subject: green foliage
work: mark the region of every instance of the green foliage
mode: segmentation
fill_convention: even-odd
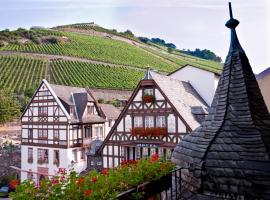
[[[96,101],[100,104],[103,104],[104,103],[104,99],[102,98],[101,98]]]
[[[133,89],[137,84],[139,80],[143,77],[144,71],[122,67],[112,67],[104,65],[94,64],[83,62],[54,60],[51,64],[52,70],[52,74],[54,82],[58,84],[77,86],[86,87],[84,86],[99,88],[105,88],[126,89]]]
[[[29,57],[15,56],[0,56],[0,72],[1,70],[0,79],[0,89],[4,89],[18,94],[22,94],[26,91],[26,96],[31,97],[35,88],[38,86],[43,78],[46,78],[47,72],[46,68],[48,63],[44,60],[38,59],[34,59]]]
[[[120,107],[121,106],[121,102],[118,100],[111,100],[106,102],[107,104],[111,104],[115,106],[116,107]]]
[[[202,50],[201,50],[197,48],[193,51],[188,50],[186,51],[182,51],[182,53],[183,53],[197,57],[202,58],[208,60],[212,60],[220,63],[221,61],[222,63],[222,59],[215,54],[215,53],[211,51],[206,49]]]
[[[129,30],[125,30],[127,31],[123,32],[123,34],[129,36],[130,37],[134,37],[134,34]]]
[[[17,187],[15,192],[11,194],[12,200],[21,200],[25,199],[32,200],[60,200],[64,199],[75,200],[99,200],[116,199],[117,195],[122,192],[139,185],[140,184],[149,181],[157,180],[171,172],[174,166],[170,161],[160,160],[156,156],[152,156],[152,158],[129,162],[128,161],[122,162],[122,166],[109,170],[105,169],[100,173],[96,171],[91,171],[86,177],[79,176],[75,173],[71,173],[68,176],[65,172],[61,172],[50,180],[42,180],[40,187],[35,187],[34,183],[30,181],[26,181]],[[142,197],[142,193],[134,194],[133,197]]]
[[[95,36],[84,35],[75,33],[60,33],[70,39],[65,43],[60,43],[54,44],[48,43],[36,44],[32,43],[20,44],[10,44],[4,47],[0,48],[1,50],[14,51],[18,51],[49,54],[64,55],[85,58],[106,62],[117,64],[134,66],[141,68],[146,68],[148,64],[161,71],[169,72],[172,67],[176,68],[178,66],[174,64],[166,62],[166,60],[158,58],[152,54],[141,49],[133,45],[121,41]]]
[[[40,39],[45,36],[61,36],[61,33],[59,32],[54,32],[50,30],[42,29],[34,29],[28,30],[21,28],[16,29],[18,30],[12,31],[6,30],[0,31],[0,40],[6,41],[8,43],[17,45],[21,45],[20,39],[25,39],[29,40],[33,43],[38,44],[40,44]]]
[[[19,105],[18,101],[16,100],[12,94],[6,91],[0,90],[0,124],[11,121],[15,119],[19,116],[20,112]]]

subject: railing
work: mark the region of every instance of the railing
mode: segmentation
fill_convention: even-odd
[[[82,138],[78,138],[80,139],[74,139],[69,141],[70,148],[71,147],[82,147],[83,146],[82,142]]]
[[[181,168],[177,168],[165,176],[164,176],[157,180],[149,182],[146,182],[119,194],[116,199],[123,200],[130,199],[134,199],[134,197],[137,199],[148,200],[148,199],[169,200],[176,200],[181,199],[181,193],[182,189],[181,186],[182,182],[181,173]]]

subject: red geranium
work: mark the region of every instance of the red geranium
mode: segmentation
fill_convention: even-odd
[[[102,174],[106,175],[110,174],[109,173],[108,169],[103,169],[101,172]]]
[[[159,155],[157,154],[153,154],[151,157],[151,161],[158,161],[159,159]]]
[[[76,183],[78,186],[82,186],[85,182],[85,177],[83,177],[79,178],[76,182]]]
[[[14,179],[15,180],[11,180],[9,183],[11,189],[16,189],[17,185],[19,185],[20,181],[18,179]]]
[[[57,173],[60,174],[66,174],[66,168],[59,168]]]
[[[92,191],[90,190],[86,190],[84,193],[85,196],[90,196],[92,193]]]
[[[92,177],[91,180],[91,182],[95,183],[97,180],[97,178],[96,177]]]
[[[53,185],[57,185],[59,182],[59,180],[55,178],[54,177],[51,181],[51,182]]]

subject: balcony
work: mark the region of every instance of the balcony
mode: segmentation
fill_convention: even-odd
[[[77,139],[69,140],[69,146],[72,147],[82,147],[83,146],[82,139],[83,138],[81,138]]]
[[[117,199],[121,200],[132,199],[136,196],[140,199],[147,200],[151,199],[168,200],[176,200],[181,199],[181,168],[177,168],[172,171],[166,175],[162,177],[157,180],[152,181],[143,183],[135,187],[123,192],[118,195],[117,194]]]

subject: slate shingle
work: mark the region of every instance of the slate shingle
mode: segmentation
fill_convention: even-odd
[[[233,18],[231,13],[231,18],[225,25],[231,29],[231,44],[215,95],[208,116],[201,126],[185,137],[177,146],[172,156],[172,160],[180,166],[189,170],[184,170],[183,179],[185,183],[183,198],[190,199],[235,199],[239,198],[250,199],[270,199],[270,117],[261,93],[247,57],[238,40],[235,29],[239,22]]]

